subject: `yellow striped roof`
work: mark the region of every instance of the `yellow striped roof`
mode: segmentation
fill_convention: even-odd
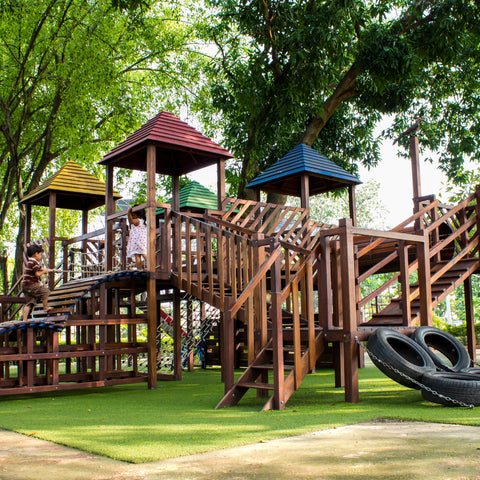
[[[63,208],[83,210],[89,210],[105,204],[105,193],[106,187],[105,183],[101,181],[82,167],[73,161],[70,161],[54,174],[49,177],[33,191],[25,196],[20,203],[48,206],[50,192],[54,192],[58,195],[56,203],[58,208]],[[114,198],[122,198],[119,194],[114,191]]]

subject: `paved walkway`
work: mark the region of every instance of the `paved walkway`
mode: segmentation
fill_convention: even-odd
[[[406,479],[480,480],[480,427],[449,426],[440,424],[379,421],[355,425],[239,447],[144,464],[136,465],[119,462],[10,432],[0,430],[0,480],[109,480],[265,480],[307,479],[350,480]]]

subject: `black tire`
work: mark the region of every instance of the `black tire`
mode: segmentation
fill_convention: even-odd
[[[413,340],[417,342],[430,356],[437,367],[442,370],[452,372],[458,372],[470,366],[471,361],[467,349],[463,346],[459,340],[449,333],[434,327],[425,326],[416,329],[412,336]],[[435,351],[439,352],[446,358],[441,358]]]
[[[409,379],[420,381],[424,373],[435,371],[436,369],[432,359],[425,350],[409,337],[394,330],[383,327],[379,327],[368,339],[367,346],[372,361],[383,373],[402,385],[410,388],[419,389],[421,387]],[[398,373],[388,366],[390,366],[402,373]],[[402,376],[407,375],[409,378]]]
[[[422,395],[425,400],[442,405],[455,407],[462,406],[476,406],[480,405],[480,377],[474,374],[457,372],[432,372],[423,374],[422,382],[425,387],[422,388]],[[433,393],[425,388],[427,387],[437,393]],[[463,405],[456,402],[463,402]],[[443,395],[444,397],[437,395],[437,394]]]
[[[478,367],[470,367],[468,368],[462,369],[460,373],[467,373],[472,375],[476,375],[480,377],[480,368]]]

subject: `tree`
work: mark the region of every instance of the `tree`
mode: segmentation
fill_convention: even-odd
[[[247,196],[246,185],[253,177],[283,155],[297,143],[304,143],[318,149],[331,160],[354,173],[358,164],[375,165],[379,159],[379,139],[373,136],[374,127],[383,114],[395,114],[394,127],[384,135],[392,138],[405,129],[414,116],[420,115],[424,119],[420,139],[422,145],[441,152],[442,167],[450,177],[459,180],[456,175],[465,155],[479,160],[480,123],[478,114],[479,96],[479,77],[480,11],[475,0],[378,0],[374,1],[342,0],[323,1],[315,0],[276,1],[270,0],[207,0],[211,15],[200,31],[218,47],[218,53],[211,64],[210,75],[211,111],[204,110],[203,118],[222,130],[225,144],[239,160],[231,174],[241,196]]]
[[[141,8],[121,9],[126,2],[69,0],[0,0],[0,175],[2,179],[0,190],[0,232],[4,231],[8,210],[38,186],[44,174],[52,171],[70,158],[90,167],[100,176],[104,173],[95,165],[100,156],[139,125],[159,107],[174,109],[181,103],[181,95],[172,95],[183,90],[189,79],[188,41],[190,28],[180,21],[181,9],[161,1],[149,2],[151,9]],[[21,254],[24,237],[24,214],[21,210],[18,222],[17,260]],[[148,5],[143,0],[132,7]]]
[[[380,186],[378,182],[371,180],[355,188],[357,223],[358,227],[377,229],[387,229],[385,222],[386,213],[388,213],[379,196],[379,190]],[[328,194],[324,194],[315,196],[310,199],[310,213],[313,220],[324,223],[337,225],[338,219],[350,217],[348,191],[344,190]],[[299,205],[299,200],[295,198],[295,204]]]

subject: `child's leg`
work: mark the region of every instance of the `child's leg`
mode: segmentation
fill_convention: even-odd
[[[52,308],[53,307],[48,307],[48,297],[42,300],[43,310],[46,312],[51,310]]]
[[[22,311],[22,319],[23,321],[27,321],[28,320],[28,316],[30,312],[31,308],[31,304],[25,304]]]
[[[143,265],[142,258],[141,254],[135,254],[136,269],[141,270],[143,269]]]

